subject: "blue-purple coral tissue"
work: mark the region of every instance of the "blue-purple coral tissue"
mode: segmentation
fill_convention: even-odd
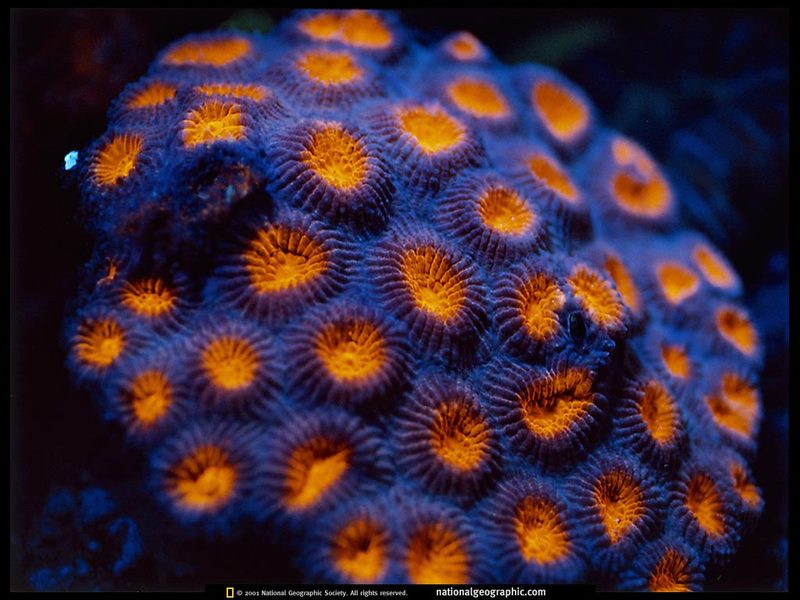
[[[764,504],[750,471],[761,414],[757,375],[762,357],[758,334],[740,302],[741,282],[723,255],[703,235],[680,228],[679,195],[653,157],[630,137],[604,127],[587,95],[557,72],[539,65],[504,65],[466,31],[425,46],[389,12],[323,10],[296,13],[268,35],[218,32],[190,36],[164,49],[143,78],[127,87],[111,108],[109,129],[81,156],[84,219],[97,242],[87,294],[65,329],[75,381],[91,390],[105,419],[118,422],[149,468],[148,489],[185,534],[235,538],[243,527],[263,527],[265,544],[287,543],[308,580],[348,582],[597,582],[626,589],[691,590],[702,587],[705,566],[728,559]]]

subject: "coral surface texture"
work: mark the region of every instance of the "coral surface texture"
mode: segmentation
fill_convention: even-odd
[[[426,42],[389,12],[323,10],[296,12],[267,35],[230,31],[192,35],[165,48],[142,79],[128,85],[110,109],[108,129],[77,157],[84,220],[96,243],[83,291],[64,328],[72,377],[141,457],[143,485],[161,508],[156,516],[188,538],[232,539],[257,531],[264,547],[252,553],[286,553],[308,581],[355,583],[594,582],[613,588],[683,591],[702,589],[705,569],[728,560],[762,511],[763,500],[750,471],[762,412],[757,380],[764,349],[741,299],[742,282],[725,257],[704,234],[687,229],[680,219],[681,193],[643,146],[605,125],[585,93],[555,70],[535,64],[504,65],[467,31]]]

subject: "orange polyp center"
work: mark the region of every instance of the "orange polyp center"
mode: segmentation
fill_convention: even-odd
[[[187,41],[173,48],[164,58],[165,64],[180,65],[205,65],[219,67],[227,65],[241,58],[249,53],[252,47],[248,40],[241,38],[224,39],[201,41]]]
[[[606,259],[604,266],[606,271],[613,281],[625,305],[634,312],[638,313],[640,306],[640,301],[639,292],[629,272],[621,260],[609,254]]]
[[[690,573],[689,559],[672,549],[667,549],[664,554],[654,568],[648,581],[648,590],[652,592],[689,592]]]
[[[526,496],[517,506],[515,512],[514,527],[521,554],[526,561],[544,565],[555,562],[567,556],[571,546],[567,532],[557,508],[553,503],[545,499]]]
[[[592,380],[589,374],[583,369],[571,368],[564,371],[553,373],[532,382],[518,397],[523,419],[527,427],[534,435],[547,439],[552,439],[565,434],[575,424],[583,419],[594,400],[594,394],[591,390]]]
[[[612,544],[617,543],[636,523],[645,512],[645,505],[644,498],[641,488],[631,474],[622,470],[614,470],[598,478],[594,488],[594,502],[610,540]]]
[[[745,468],[736,461],[732,461],[730,465],[730,470],[734,483],[734,489],[739,496],[748,506],[753,507],[757,506],[761,499],[760,493],[758,489],[751,480]]]
[[[209,83],[196,86],[196,91],[207,96],[227,96],[237,98],[247,98],[258,102],[267,97],[268,93],[266,89],[260,86],[252,84],[234,83]]]
[[[249,342],[243,339],[231,336],[226,336],[214,340],[205,347],[202,353],[202,366],[207,376],[214,385],[225,390],[231,391],[240,389],[250,385],[253,381],[260,365],[260,361],[257,353]]]
[[[612,194],[621,207],[634,215],[652,218],[663,215],[667,210],[671,201],[671,193],[668,185],[655,164],[642,149],[625,139],[617,138],[612,143],[612,153],[616,162],[622,167],[633,167],[637,173],[633,174],[626,171],[618,171],[612,179]]]
[[[569,176],[563,168],[554,160],[542,154],[536,154],[527,159],[528,167],[535,178],[561,197],[571,203],[577,202],[578,198],[578,193]]]
[[[673,439],[678,426],[678,412],[673,399],[663,385],[656,381],[650,381],[645,384],[642,396],[639,402],[639,409],[643,420],[646,425],[651,436],[657,443],[663,444]]]
[[[623,305],[613,286],[597,272],[584,265],[578,265],[573,270],[567,282],[582,308],[597,325],[604,328],[617,327],[622,324],[623,310]]]
[[[259,231],[243,255],[250,278],[250,284],[259,294],[279,292],[292,289],[307,283],[324,273],[327,267],[327,253],[320,244],[304,231],[291,229],[283,226],[277,225]]]
[[[717,424],[740,434],[748,438],[752,436],[758,412],[759,400],[757,391],[745,380],[733,373],[724,373],[722,377],[719,394],[712,394],[705,399],[714,419]]]
[[[661,355],[663,363],[670,375],[679,379],[686,379],[690,376],[692,368],[691,363],[684,347],[680,345],[675,345],[661,344]]]
[[[432,314],[439,319],[446,322],[455,317],[461,309],[466,297],[466,284],[452,265],[448,257],[433,246],[425,246],[407,251],[402,259],[401,268],[405,283],[417,307],[422,310]]]
[[[378,16],[363,10],[351,10],[344,14],[339,14],[331,12],[321,12],[310,17],[299,23],[299,29],[308,36],[321,41],[338,41],[352,46],[370,49],[380,49],[388,47],[393,41],[392,33]]]
[[[704,473],[693,475],[689,483],[685,502],[686,506],[703,530],[713,537],[717,537],[723,534],[724,530],[723,507],[722,500],[712,479]]]
[[[554,336],[560,328],[557,312],[562,308],[566,300],[565,296],[554,279],[543,273],[537,273],[527,280],[523,286],[518,290],[518,296],[520,311],[525,329],[530,336],[539,341],[547,340]]]
[[[401,129],[412,137],[421,150],[427,154],[435,154],[446,151],[460,144],[466,135],[463,125],[457,120],[438,107],[415,106],[408,108],[401,109],[398,114]]]
[[[560,140],[565,141],[572,139],[581,134],[586,129],[589,119],[589,113],[587,107],[574,95],[561,86],[549,81],[538,81],[533,88],[533,104],[539,116],[551,134]]]
[[[421,526],[411,537],[406,548],[405,561],[409,577],[413,584],[465,584],[469,579],[469,557],[458,535],[453,531],[439,522]]]
[[[204,445],[197,448],[171,469],[167,476],[168,485],[179,504],[193,510],[211,512],[221,507],[232,498],[237,480],[237,470],[224,449],[214,445]]]
[[[431,446],[435,454],[444,462],[457,471],[468,471],[477,467],[485,455],[487,445],[489,441],[490,432],[484,420],[476,410],[467,404],[457,401],[447,401],[439,405],[430,431]]]
[[[326,182],[333,187],[342,190],[350,190],[361,184],[367,174],[367,155],[361,142],[337,125],[333,125],[320,130],[313,134],[307,149],[304,153],[303,162]]]
[[[371,322],[364,320],[353,320],[342,323],[328,325],[322,329],[315,342],[315,349],[326,370],[338,381],[347,382],[360,382],[379,373],[385,362],[385,341],[378,328]]]
[[[216,100],[205,101],[199,108],[189,112],[183,123],[183,139],[185,147],[192,147],[224,140],[239,140],[245,137],[245,127],[243,123],[243,114],[238,105]]]
[[[85,322],[80,325],[76,336],[75,349],[78,358],[83,362],[95,367],[106,367],[112,364],[125,348],[125,332],[119,324],[111,318]]]
[[[171,311],[177,299],[173,291],[159,279],[147,279],[132,283],[126,283],[121,290],[122,303],[128,308],[139,315],[147,317],[156,317]]]
[[[353,82],[363,77],[363,71],[348,52],[338,52],[322,50],[312,50],[301,56],[297,63],[298,68],[306,74],[309,78],[325,85],[340,85]]]
[[[478,57],[481,51],[481,45],[475,36],[468,32],[460,32],[453,37],[447,44],[447,48],[451,56],[462,61],[472,60]]]
[[[525,200],[512,190],[504,187],[492,187],[479,196],[477,209],[482,222],[491,229],[499,233],[512,236],[519,236],[527,232],[535,221],[536,216]]]
[[[299,23],[299,29],[310,37],[320,40],[331,40],[338,37],[341,23],[339,15],[331,12],[321,12],[310,17],[304,20]]]
[[[756,389],[749,384],[746,380],[731,372],[727,372],[722,375],[721,384],[721,389],[723,396],[739,410],[748,414],[755,414],[758,408],[759,402],[758,393]]]
[[[293,450],[288,459],[286,466],[284,488],[286,505],[292,509],[305,509],[317,503],[344,475],[348,469],[351,451],[346,443],[322,437],[312,439]]]
[[[128,107],[133,109],[154,107],[165,103],[175,97],[177,90],[174,86],[161,82],[153,82],[134,96],[128,103]]]
[[[698,290],[700,283],[699,279],[692,271],[678,263],[671,261],[659,263],[656,270],[658,281],[665,297],[671,304],[675,305],[679,304],[691,296]]]
[[[731,288],[735,282],[735,276],[724,260],[715,252],[710,248],[703,244],[699,244],[694,248],[693,255],[694,260],[703,275],[710,284],[720,288]]]
[[[92,168],[95,180],[98,184],[106,186],[113,186],[121,179],[125,179],[135,168],[142,148],[143,140],[138,135],[128,134],[122,134],[115,137],[100,150],[93,163]]]
[[[145,426],[149,426],[160,420],[166,413],[172,403],[172,387],[164,372],[157,370],[148,370],[136,376],[131,383],[129,392],[130,396],[130,407],[135,417],[137,422]]]
[[[734,307],[722,307],[716,313],[716,322],[717,328],[721,336],[738,350],[747,356],[753,356],[757,347],[758,340],[756,331],[743,312]]]
[[[341,41],[352,46],[371,49],[380,49],[388,47],[393,41],[392,33],[377,15],[362,10],[351,10],[341,18]]]
[[[448,96],[458,108],[476,117],[497,119],[507,117],[510,113],[509,105],[498,89],[491,83],[470,78],[463,78],[455,81],[447,87]]]
[[[331,548],[331,556],[338,571],[350,580],[359,583],[373,583],[381,577],[386,570],[388,537],[383,528],[376,522],[369,518],[357,518],[346,525],[335,535]]]

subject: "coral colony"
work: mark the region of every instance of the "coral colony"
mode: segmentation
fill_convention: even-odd
[[[105,418],[118,422],[149,468],[148,491],[187,535],[233,539],[245,528],[264,528],[264,554],[288,547],[308,580],[330,582],[598,582],[623,589],[700,590],[706,566],[728,559],[764,504],[749,471],[761,414],[757,377],[762,352],[757,333],[740,303],[741,285],[736,273],[703,235],[681,228],[678,197],[667,176],[637,142],[602,125],[587,95],[558,73],[541,65],[501,65],[472,34],[460,32],[425,47],[391,13],[326,10],[296,13],[267,36],[224,31],[190,36],[163,50],[144,77],[127,87],[112,107],[108,130],[78,160],[85,222],[97,241],[86,292],[66,328],[74,380],[91,390]]]

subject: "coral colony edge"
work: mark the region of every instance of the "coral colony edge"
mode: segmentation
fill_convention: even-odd
[[[637,141],[605,127],[586,94],[553,69],[533,64],[503,65],[471,34],[460,31],[426,46],[390,12],[322,10],[296,12],[268,35],[220,32],[192,35],[165,48],[142,79],[127,86],[110,110],[108,130],[78,157],[85,222],[96,243],[85,292],[65,328],[74,382],[90,391],[103,418],[117,423],[147,472],[141,487],[158,500],[160,515],[187,539],[231,539],[258,530],[265,554],[287,552],[308,581],[357,583],[592,582],[619,589],[702,590],[705,566],[727,561],[764,506],[750,470],[762,411],[757,382],[763,354],[758,333],[740,302],[742,283],[725,258],[702,234],[683,228],[678,211],[680,197],[659,165]]]

